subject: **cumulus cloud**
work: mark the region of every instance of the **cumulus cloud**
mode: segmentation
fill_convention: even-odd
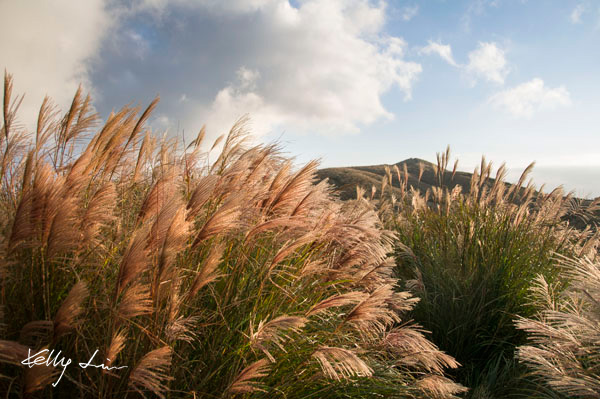
[[[89,91],[92,87],[90,80],[90,66],[100,47],[103,39],[111,26],[111,16],[101,0],[94,0],[73,2],[69,0],[43,1],[30,1],[8,0],[0,2],[0,37],[0,67],[13,74],[15,81],[15,92],[26,94],[20,110],[21,121],[31,127],[35,122],[35,116],[45,95],[50,95],[55,102],[64,109],[68,106],[79,84],[82,83]]]
[[[411,6],[407,6],[401,9],[401,18],[405,21],[409,21],[417,15],[419,10],[419,6],[415,5]]]
[[[571,101],[569,91],[563,86],[552,88],[546,87],[542,79],[535,78],[530,81],[500,92],[495,94],[489,99],[489,103],[499,109],[503,109],[516,117],[531,117],[536,111],[549,110],[570,105]]]
[[[93,93],[95,107],[105,116],[114,108],[135,101],[149,102],[157,93],[162,97],[154,118],[155,126],[178,128],[192,134],[206,121],[209,134],[221,134],[240,116],[250,113],[257,133],[288,131],[333,134],[352,132],[381,118],[394,118],[382,103],[382,95],[392,89],[398,90],[409,101],[413,87],[421,72],[421,65],[406,58],[407,43],[399,37],[392,37],[384,32],[387,10],[385,1],[357,0],[306,0],[298,3],[287,0],[133,0],[94,0],[73,3],[67,0],[58,0],[49,4],[37,0],[35,8],[28,3],[15,0],[0,3],[1,32],[6,39],[0,43],[0,65],[15,73],[17,91],[27,91],[24,113],[33,116],[46,92],[65,108],[80,82]],[[23,21],[31,21],[24,30]]]
[[[468,55],[469,62],[466,66],[466,71],[475,78],[482,79],[499,84],[503,84],[506,76],[508,73],[508,68],[505,56],[505,52],[496,45],[496,43],[480,42],[475,50],[471,51]]]
[[[436,54],[453,66],[458,66],[454,59],[452,54],[452,50],[450,45],[445,45],[440,42],[429,41],[427,46],[423,47],[419,53],[428,55],[432,54]]]
[[[146,0],[130,8],[121,28],[116,30],[114,36],[126,39],[111,41],[104,51],[104,61],[95,66],[93,80],[101,85],[103,98],[111,99],[113,103],[101,102],[103,110],[114,105],[115,100],[124,104],[133,99],[151,98],[159,91],[162,101],[158,111],[158,117],[190,133],[206,123],[209,134],[221,134],[239,117],[249,112],[255,133],[290,131],[330,134],[349,133],[382,118],[394,118],[382,103],[382,95],[394,88],[404,94],[406,100],[411,98],[413,85],[421,72],[421,65],[406,59],[407,44],[403,39],[385,35],[386,3],[366,0],[307,0],[293,6],[288,0],[234,0],[230,1]],[[132,34],[121,35],[125,29]]]

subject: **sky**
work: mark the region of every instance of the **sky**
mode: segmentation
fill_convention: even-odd
[[[150,122],[154,131],[192,140],[205,123],[209,140],[227,131],[236,120],[247,113],[251,119],[250,130],[256,142],[280,142],[285,153],[300,163],[319,158],[323,167],[392,164],[413,156],[434,162],[436,153],[450,146],[461,170],[472,171],[483,155],[497,167],[506,162],[513,181],[530,162],[537,162],[532,175],[538,186],[546,182],[547,191],[560,184],[584,198],[600,195],[600,0],[142,0],[30,1],[6,0],[0,1],[0,67],[14,75],[16,92],[27,94],[21,108],[22,122],[31,126],[45,94],[65,110],[79,84],[91,94],[95,108],[103,118],[128,103],[146,105],[158,94],[162,99]]]

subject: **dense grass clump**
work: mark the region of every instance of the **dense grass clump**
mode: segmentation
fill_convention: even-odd
[[[406,187],[407,176],[397,171],[404,197],[384,200],[380,209],[398,235],[396,254],[398,262],[397,272],[400,279],[408,281],[406,287],[421,299],[409,316],[430,332],[432,341],[462,364],[453,373],[457,381],[471,388],[470,397],[499,398],[512,396],[535,397],[542,389],[526,377],[527,369],[515,359],[515,347],[525,343],[525,333],[513,324],[516,317],[531,317],[536,313],[528,292],[539,275],[562,290],[566,280],[560,280],[554,258],[558,254],[573,256],[594,251],[596,239],[589,230],[581,232],[569,226],[565,219],[577,210],[573,201],[558,189],[549,194],[537,193],[531,184],[523,187],[529,167],[515,186],[503,183],[504,167],[499,168],[496,179],[490,179],[491,165],[482,160],[481,169],[474,172],[469,192],[463,193],[460,187],[452,188],[452,174],[446,172],[447,153],[438,157],[437,174],[438,186],[423,195]],[[390,172],[383,188],[393,185]]]
[[[69,110],[60,117],[47,99],[41,107],[36,132],[25,132],[16,122],[17,101],[12,101],[10,76],[5,77],[3,121],[0,137],[1,172],[0,207],[0,365],[0,392],[7,397],[206,397],[362,398],[366,397],[451,398],[465,389],[444,376],[444,369],[458,366],[453,358],[439,351],[404,315],[417,300],[398,289],[393,275],[392,234],[384,229],[373,207],[365,199],[343,203],[332,196],[326,183],[315,184],[315,161],[297,170],[271,146],[248,146],[242,121],[211,147],[223,146],[216,156],[203,151],[204,130],[184,149],[177,141],[157,140],[144,126],[157,102],[153,101],[144,112],[128,107],[112,114],[100,128],[88,99],[78,91]],[[66,370],[58,364],[27,367],[21,363],[28,355],[46,349],[74,361]],[[76,363],[85,362],[97,351],[93,364],[120,368],[81,368]]]
[[[552,390],[571,398],[594,398],[600,396],[600,264],[589,259],[583,258],[578,260],[568,259],[561,259],[564,276],[570,281],[569,289],[559,292],[541,276],[532,288],[532,293],[540,312],[530,319],[519,318],[517,326],[528,333],[529,343],[518,348],[518,356],[521,361],[529,365],[538,381]]]

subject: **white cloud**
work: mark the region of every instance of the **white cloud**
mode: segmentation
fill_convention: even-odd
[[[421,71],[420,64],[405,59],[407,44],[402,38],[389,36],[383,31],[386,14],[386,3],[367,0],[305,0],[295,7],[286,0],[234,0],[225,2],[214,0],[165,2],[161,0],[138,3],[134,11],[140,15],[150,14],[163,41],[169,43],[167,48],[149,46],[145,56],[157,62],[137,62],[132,56],[125,59],[119,58],[116,65],[108,61],[99,68],[97,79],[103,81],[104,95],[119,93],[125,103],[138,90],[149,98],[157,91],[150,85],[142,85],[144,81],[169,82],[158,88],[163,99],[160,111],[176,124],[178,120],[186,132],[196,130],[206,122],[208,134],[219,134],[229,128],[237,118],[247,113],[251,116],[255,133],[290,131],[329,134],[340,134],[358,131],[359,127],[383,118],[394,118],[382,103],[382,95],[393,88],[403,93],[406,100],[411,98],[412,88]],[[134,80],[126,79],[125,69],[135,70]],[[179,102],[182,92],[186,94],[186,102]],[[124,20],[123,26],[136,26]]]
[[[577,24],[581,23],[581,18],[583,14],[587,11],[587,7],[585,3],[579,3],[573,10],[570,15],[570,20],[573,24]]]
[[[500,84],[503,84],[505,78],[508,73],[508,69],[504,51],[498,47],[495,43],[479,42],[478,47],[468,54],[469,61],[466,67],[467,72],[471,74],[475,78],[484,79],[488,81]]]
[[[409,21],[417,15],[419,11],[419,7],[418,5],[415,5],[411,6],[407,6],[401,9],[401,18],[405,21]]]
[[[571,101],[569,91],[563,86],[552,88],[546,87],[542,79],[535,78],[530,81],[500,92],[492,96],[489,101],[494,107],[505,110],[516,117],[531,117],[536,111],[549,110],[570,105]]]
[[[11,0],[0,2],[0,68],[5,69],[14,76],[14,93],[26,93],[19,114],[20,120],[30,127],[34,125],[39,108],[45,95],[49,95],[63,110],[67,108],[79,84],[83,83],[87,90],[91,89],[89,74],[90,61],[97,53],[102,41],[111,25],[110,16],[101,0],[77,1],[66,0],[46,1],[30,1]]]
[[[461,19],[461,24],[463,28],[466,32],[470,32],[471,28],[471,23],[474,16],[480,16],[486,13],[487,8],[497,8],[500,4],[502,0],[472,0],[469,4],[464,14]]]
[[[451,65],[458,66],[454,59],[452,54],[452,50],[450,45],[445,45],[440,42],[429,41],[427,46],[423,47],[420,51],[421,54],[427,54],[425,55],[435,54],[439,55],[439,56]]]
[[[421,72],[421,65],[406,59],[406,42],[398,37],[391,37],[383,31],[388,8],[385,1],[359,0],[305,0],[294,6],[287,0],[139,0],[131,2],[111,0],[37,2],[34,8],[30,2],[14,1],[0,2],[0,33],[5,39],[0,42],[0,66],[15,74],[15,91],[27,93],[22,115],[34,116],[46,92],[65,108],[81,81],[92,93],[95,105],[103,114],[132,101],[149,102],[158,92],[162,99],[154,119],[158,125],[172,124],[171,131],[178,125],[187,132],[195,131],[206,122],[209,134],[215,135],[230,127],[237,117],[250,112],[257,133],[284,130],[329,134],[340,134],[354,131],[381,118],[394,118],[382,103],[382,95],[395,87],[408,101],[411,97],[412,88]],[[25,30],[22,21],[31,21]]]

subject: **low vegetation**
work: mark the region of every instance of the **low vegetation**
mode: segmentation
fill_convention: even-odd
[[[580,208],[577,202],[557,189],[548,194],[537,192],[531,183],[524,185],[529,167],[516,185],[504,183],[505,166],[498,169],[495,179],[491,179],[491,165],[483,161],[472,177],[468,191],[459,185],[453,187],[454,172],[447,172],[449,151],[438,156],[436,171],[437,184],[423,193],[411,188],[407,171],[396,168],[394,174],[389,168],[381,189],[380,210],[389,227],[397,232],[398,240],[396,245],[397,273],[401,281],[406,281],[406,288],[421,299],[409,316],[432,333],[432,341],[463,365],[452,373],[456,380],[471,389],[469,397],[488,398],[552,396],[542,384],[530,382],[529,370],[514,357],[517,346],[525,344],[528,334],[515,326],[514,319],[532,317],[538,313],[529,292],[541,278],[560,292],[570,280],[557,265],[556,257],[560,255],[572,257],[595,256],[599,236],[589,227],[583,231],[570,226],[569,220],[586,218],[595,206]]]
[[[574,259],[561,259],[561,265],[570,282],[569,288],[561,292],[540,276],[532,288],[533,297],[540,311],[532,319],[519,318],[517,326],[528,333],[531,342],[518,348],[518,358],[524,363],[530,366],[537,381],[571,398],[591,398],[598,397],[600,393],[600,264],[587,258]]]
[[[12,99],[12,79],[6,75],[1,136],[0,245],[1,286],[0,391],[7,397],[204,397],[362,398],[366,397],[451,398],[466,389],[444,377],[444,369],[459,366],[453,358],[439,351],[404,315],[417,301],[399,288],[392,274],[392,233],[384,229],[372,205],[363,199],[343,203],[333,197],[327,183],[315,183],[315,161],[295,171],[290,161],[280,156],[275,146],[248,146],[243,119],[227,135],[216,140],[210,152],[202,152],[204,130],[184,149],[178,141],[159,140],[144,126],[158,100],[143,111],[128,106],[112,114],[102,126],[92,112],[90,99],[77,92],[68,111],[60,116],[47,98],[42,104],[35,132],[28,132],[17,123],[18,98]],[[54,356],[48,363],[22,364],[30,354],[50,352]],[[55,359],[73,359],[68,367]],[[105,367],[81,367],[87,362]]]
[[[591,215],[598,211],[598,202],[581,202],[557,189],[547,194],[526,182],[529,167],[516,185],[505,183],[503,165],[492,179],[492,166],[484,160],[473,175],[448,169],[449,151],[438,156],[437,166],[412,160],[396,165],[318,170],[316,161],[297,168],[272,145],[250,145],[245,118],[207,147],[204,128],[190,144],[154,135],[146,126],[158,98],[144,110],[126,106],[102,123],[92,111],[90,98],[78,91],[68,111],[61,115],[47,98],[42,103],[34,131],[27,131],[16,118],[21,98],[12,95],[12,78],[5,75],[0,142],[0,393],[5,397],[307,398],[600,398],[600,294],[599,231]],[[340,187],[342,202],[330,182]],[[350,199],[349,186],[357,193]]]

